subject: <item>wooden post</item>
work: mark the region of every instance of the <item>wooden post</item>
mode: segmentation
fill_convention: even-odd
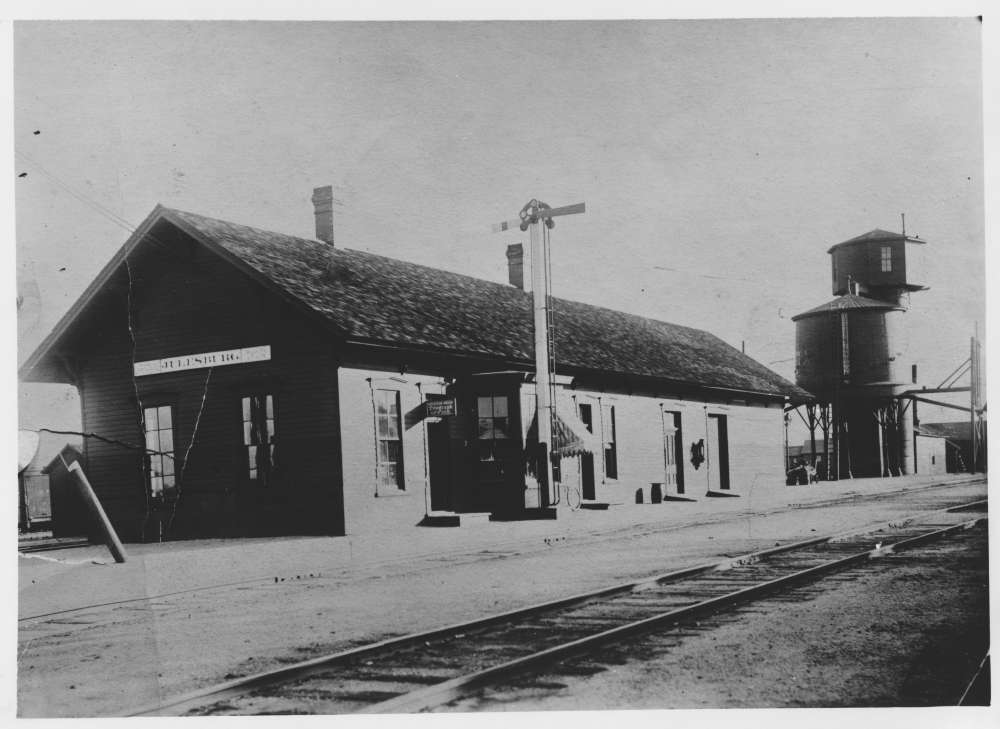
[[[93,519],[99,524],[107,545],[117,563],[125,563],[126,555],[122,545],[112,525],[78,462],[74,462],[68,466],[68,470],[74,477],[78,485],[85,504]]]
[[[814,404],[807,405],[808,425],[810,434],[811,454],[811,459],[810,464],[814,469],[817,457],[815,435],[816,421],[816,413]],[[786,443],[786,450],[787,448],[787,441]]]
[[[977,469],[978,451],[976,421],[978,404],[977,400],[978,376],[978,359],[977,342],[975,334],[970,340],[970,434],[971,460],[969,468],[969,473],[975,473]],[[976,327],[976,336],[979,328]]]
[[[552,410],[551,397],[552,393],[549,354],[547,257],[548,253],[541,227],[544,223],[533,217],[530,224],[530,252],[534,321],[534,331],[536,382],[536,407],[538,431],[538,490],[536,494],[525,491],[524,508],[539,508],[549,506],[552,484],[552,464],[549,456],[552,449]]]

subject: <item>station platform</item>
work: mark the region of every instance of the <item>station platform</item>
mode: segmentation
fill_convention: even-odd
[[[875,494],[926,488],[937,484],[982,481],[985,475],[958,474],[954,475],[842,480],[794,486],[764,484],[740,493],[741,498],[699,498],[690,501],[670,500],[658,503],[612,505],[605,510],[559,508],[558,520],[516,521],[491,521],[484,519],[458,529],[413,528],[404,534],[350,534],[340,537],[288,537],[198,540],[126,545],[127,563],[116,565],[106,547],[97,545],[19,554],[19,619],[23,619],[86,606],[142,599],[219,586],[299,580],[321,575],[341,574],[464,556],[470,559],[534,545],[542,549],[553,544],[611,536],[635,529],[671,530],[805,506],[844,501]]]

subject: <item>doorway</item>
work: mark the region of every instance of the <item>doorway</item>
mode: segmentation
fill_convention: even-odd
[[[450,443],[450,433],[447,420],[442,419],[436,422],[427,421],[426,425],[428,458],[428,475],[430,487],[430,507],[432,511],[450,511],[454,510],[452,494],[452,477]]]
[[[668,491],[672,490],[678,495],[683,495],[685,491],[683,462],[684,464],[683,441],[681,426],[681,413],[676,411],[662,411],[664,443],[665,486]]]
[[[587,452],[580,455],[581,481],[581,496],[583,500],[588,500],[592,501],[596,499],[594,464],[594,457],[593,453]],[[593,412],[591,404],[580,403],[578,406],[580,419],[587,428],[589,432],[593,433]]]
[[[728,431],[726,415],[709,414],[707,419],[708,441],[708,470],[709,490],[730,490],[728,446]]]

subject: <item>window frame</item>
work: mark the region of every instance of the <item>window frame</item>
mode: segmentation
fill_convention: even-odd
[[[480,394],[476,396],[477,448],[477,460],[481,463],[493,463],[498,461],[498,441],[511,441],[511,397],[507,394],[498,394],[492,393],[486,395]],[[498,401],[502,401],[504,405],[504,415],[498,415],[496,406]],[[484,400],[488,400],[490,404],[489,415],[485,415],[482,406]],[[487,435],[484,435],[484,422],[489,422]],[[498,432],[503,435],[497,437]],[[502,427],[499,421],[503,421]]]
[[[268,488],[273,484],[277,467],[277,445],[279,436],[277,431],[278,413],[278,399],[272,390],[259,389],[240,393],[239,399],[240,445],[243,458],[243,477],[250,486],[260,488]],[[247,425],[250,425],[250,440],[256,434],[267,432],[268,443],[248,443]],[[268,448],[269,457],[265,459],[260,458],[260,451],[255,451],[252,459],[250,448],[260,449],[262,445]],[[255,408],[254,402],[258,398],[263,398],[263,410],[259,405]],[[248,421],[245,404],[248,400],[250,409]],[[270,418],[267,412],[268,400],[271,408]],[[272,427],[268,433],[268,420]]]
[[[892,266],[892,246],[886,245],[882,245],[880,252],[880,269],[882,273],[891,273],[893,269]]]
[[[406,491],[404,460],[402,411],[401,393],[399,389],[376,388],[374,392],[375,402],[375,426],[377,487],[381,489],[394,487],[400,491]],[[390,393],[395,412],[395,437],[391,437],[392,410],[388,408],[384,415],[387,434],[383,435],[382,428],[383,414],[380,409],[382,404],[382,396]],[[392,460],[387,457],[390,449],[388,443],[397,443],[398,459]],[[395,465],[395,479],[389,479],[387,475],[390,465]]]
[[[146,490],[153,503],[169,502],[176,498],[179,488],[179,477],[177,459],[177,405],[173,399],[156,398],[143,403],[143,468]],[[165,408],[169,413],[170,419],[169,429],[159,427],[161,417],[159,412]],[[161,438],[164,432],[170,432],[171,448],[163,451]],[[155,414],[157,427],[151,431],[149,427],[151,421],[150,410]],[[157,475],[154,475],[153,465],[158,460],[160,468]],[[150,436],[153,432],[157,435],[155,444],[150,444]],[[154,482],[157,478],[160,482],[159,491],[154,491]],[[162,482],[169,476],[173,481],[169,487]],[[169,458],[171,472],[166,474],[166,464]]]

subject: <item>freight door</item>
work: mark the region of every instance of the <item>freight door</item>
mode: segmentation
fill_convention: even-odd
[[[596,500],[594,464],[594,455],[589,452],[580,455],[581,479],[581,495],[583,500]],[[580,419],[586,426],[589,432],[593,433],[593,420],[592,405],[582,403],[578,405]]]
[[[725,415],[709,415],[707,419],[708,451],[707,457],[709,490],[730,490],[728,450],[727,424]]]
[[[684,493],[683,483],[679,476],[677,445],[679,433],[674,421],[674,413],[667,411],[661,411],[663,435],[664,465],[664,485],[668,492]]]
[[[673,428],[670,444],[665,443],[665,453],[668,460],[671,450],[673,454],[673,471],[676,493],[682,496],[685,492],[685,479],[684,464],[685,458],[682,429],[682,416],[680,411],[664,411],[664,429],[669,433],[672,424]]]
[[[431,511],[453,511],[449,425],[446,420],[440,420],[436,422],[427,422],[428,473],[430,485]]]
[[[476,401],[477,423],[476,451],[475,456],[478,462],[477,487],[471,501],[470,510],[510,513],[524,509],[524,480],[523,451],[518,431],[518,413],[516,409],[516,399],[504,394],[478,395]]]

